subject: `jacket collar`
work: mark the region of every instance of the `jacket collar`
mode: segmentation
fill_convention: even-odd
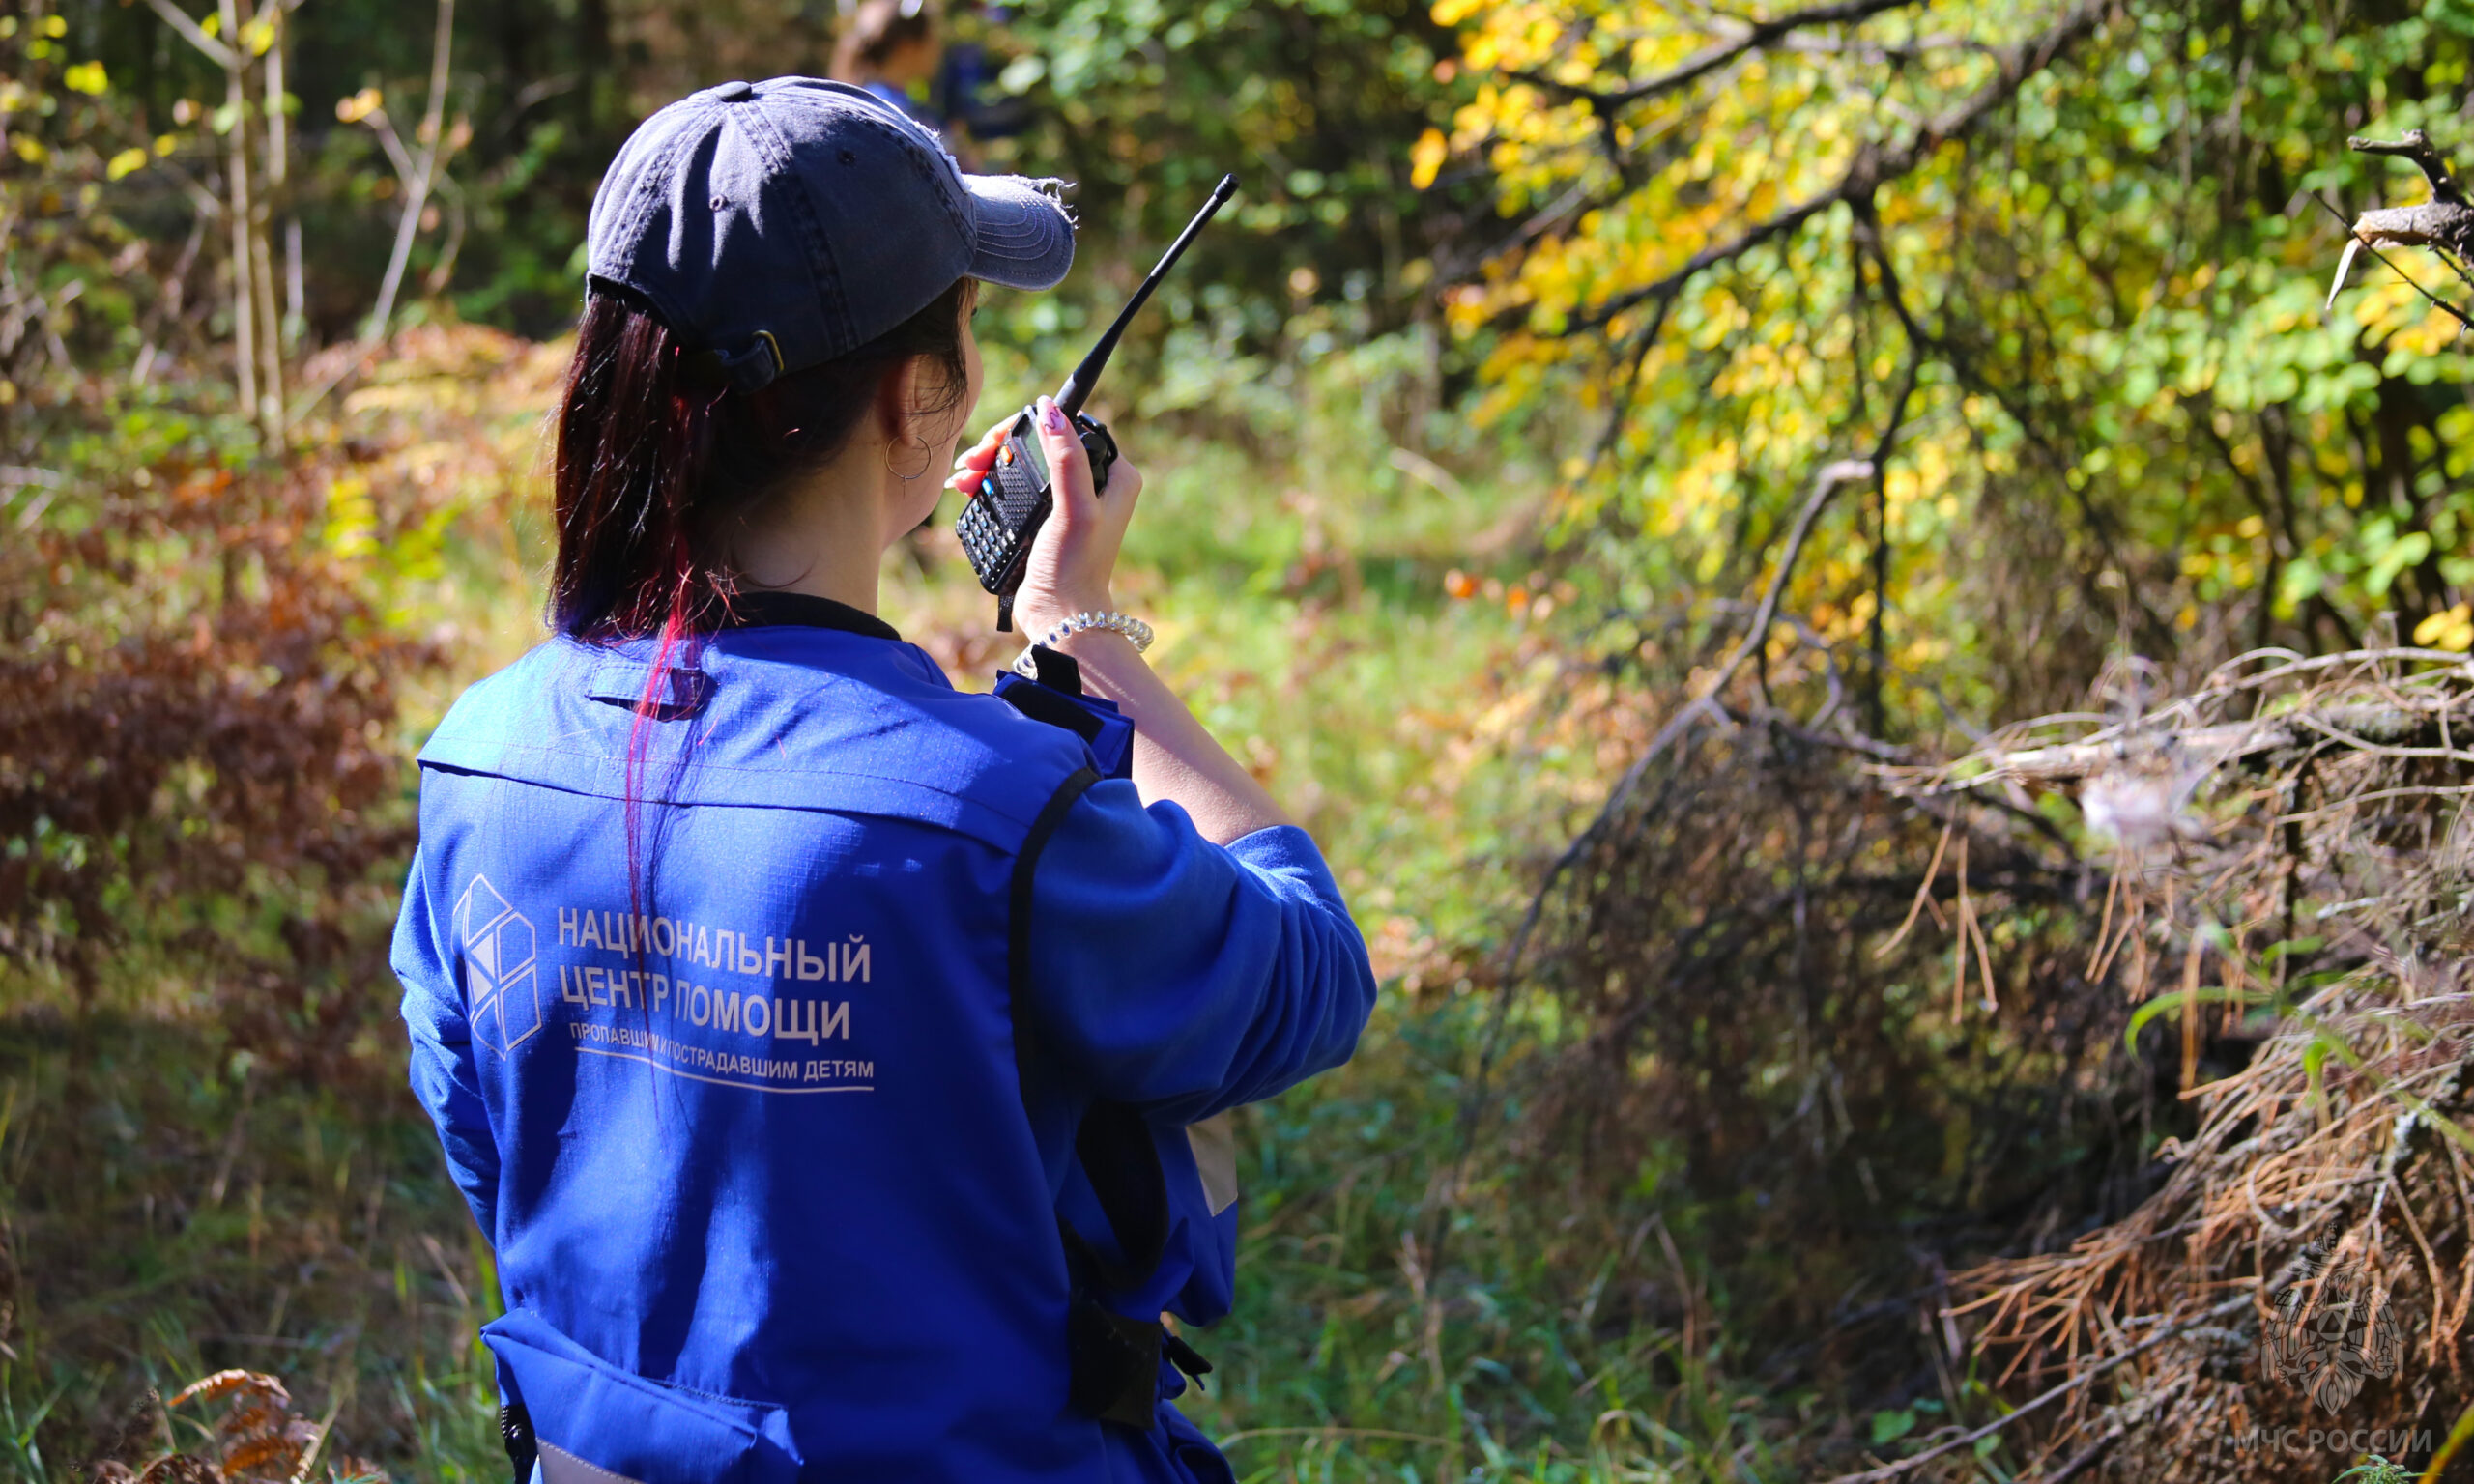
[[[902,638],[898,630],[882,619],[843,602],[809,594],[777,590],[758,590],[738,593],[729,600],[728,614],[721,626],[726,629],[784,626],[823,628],[899,642]]]

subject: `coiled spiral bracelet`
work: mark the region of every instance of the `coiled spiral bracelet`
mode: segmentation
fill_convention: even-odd
[[[1045,646],[1052,648],[1075,634],[1095,630],[1113,631],[1125,637],[1139,654],[1146,652],[1155,638],[1153,629],[1140,619],[1116,612],[1086,612],[1075,614],[1058,622],[1033,641],[1016,659],[1012,667],[1015,672],[1026,678],[1037,678],[1031,647]]]

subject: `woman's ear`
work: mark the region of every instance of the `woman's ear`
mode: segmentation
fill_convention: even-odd
[[[889,440],[902,442],[924,441],[932,446],[954,437],[968,414],[965,388],[956,386],[948,369],[935,356],[922,354],[907,357],[885,378]]]
[[[926,431],[921,425],[926,388],[924,375],[926,357],[914,356],[904,358],[887,373],[879,387],[877,412],[886,442],[900,446],[925,436]]]

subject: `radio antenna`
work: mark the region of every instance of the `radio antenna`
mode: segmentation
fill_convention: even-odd
[[[1223,178],[1202,209],[1169,248],[1082,362],[1068,377],[1053,400],[1069,417],[1079,413],[1117,344],[1123,330],[1199,231],[1237,189],[1237,177],[1231,173]]]

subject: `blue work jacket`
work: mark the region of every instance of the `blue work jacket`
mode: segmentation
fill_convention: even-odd
[[[1348,1058],[1375,993],[1363,940],[1311,840],[1285,826],[1216,846],[1170,802],[1147,807],[1076,731],[1031,719],[999,699],[958,693],[931,659],[874,617],[824,600],[770,595],[742,607],[743,626],[661,646],[554,640],[463,695],[421,754],[421,837],[393,943],[417,1093],[436,1123],[454,1178],[495,1248],[506,1312],[484,1334],[545,1448],[627,1479],[1068,1481],[1224,1478],[1225,1465],[1164,1397],[1148,1432],[1093,1421],[1068,1407],[1067,1313],[1074,1287],[1058,1214],[1106,1252],[1113,1239],[1074,1148],[1094,1100],[1132,1105],[1157,1132],[1176,1227],[1150,1286],[1116,1308],[1164,1307],[1203,1323],[1225,1311],[1234,1220],[1209,1138],[1186,1130]],[[1017,1024],[1034,1050],[1018,1071]]]

